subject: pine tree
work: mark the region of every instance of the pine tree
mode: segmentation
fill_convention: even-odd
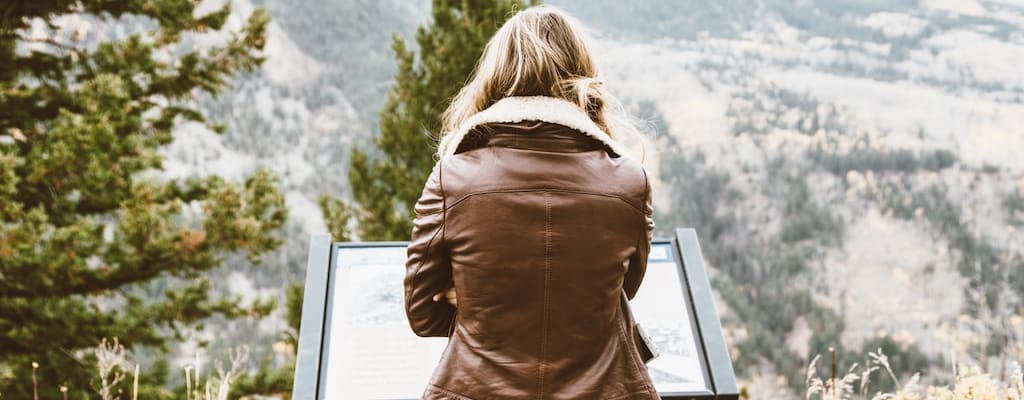
[[[158,148],[174,141],[173,130],[182,121],[197,121],[218,130],[194,107],[196,94],[221,92],[235,71],[250,71],[260,64],[269,14],[259,9],[218,47],[190,50],[191,35],[221,29],[231,12],[227,6],[197,17],[194,0],[3,1],[0,19],[0,388],[3,398],[33,398],[33,380],[37,380],[40,399],[64,398],[57,387],[67,385],[69,398],[92,397],[96,371],[88,350],[105,338],[116,338],[129,347],[166,351],[169,339],[180,340],[187,331],[214,314],[229,318],[267,312],[267,304],[241,304],[237,298],[212,298],[204,272],[222,264],[228,254],[245,254],[252,263],[281,242],[274,233],[285,221],[284,198],[278,193],[276,177],[260,170],[241,182],[230,182],[215,176],[174,180],[159,178],[163,160]],[[89,26],[134,22],[140,31],[118,40],[102,40]],[[159,387],[167,364],[156,364],[142,380],[145,398],[169,397],[168,391]],[[129,394],[130,379],[118,387]]]
[[[418,28],[415,39],[419,47],[419,58],[398,35],[393,36],[393,46],[398,63],[398,72],[387,102],[380,115],[380,134],[373,139],[378,152],[353,149],[349,177],[356,205],[349,210],[339,207],[334,207],[334,218],[343,219],[341,212],[352,212],[357,220],[361,240],[407,240],[410,233],[414,204],[435,161],[433,156],[440,127],[440,117],[452,98],[467,81],[486,43],[508,17],[525,6],[520,0],[433,0],[432,5],[432,24]]]

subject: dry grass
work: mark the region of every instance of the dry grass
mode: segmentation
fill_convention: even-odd
[[[193,367],[185,367],[186,381],[186,400],[227,400],[232,382],[241,372],[241,368],[247,360],[249,355],[249,349],[243,346],[229,351],[230,366],[226,371],[221,360],[214,360],[216,376],[207,378],[204,384],[201,378],[199,365],[201,365],[198,353],[196,357],[196,361]]]
[[[111,341],[104,338],[93,351],[96,358],[96,370],[99,378],[97,386],[93,389],[101,400],[122,400],[123,391],[119,385],[132,373],[131,400],[139,400],[139,383],[140,365],[131,362],[130,354],[116,337]],[[204,377],[200,372],[201,359],[197,353],[195,363],[184,368],[186,380],[186,389],[185,400],[228,400],[232,383],[240,374],[249,357],[249,347],[242,346],[228,351],[228,367],[226,368],[221,360],[214,360],[214,375]],[[38,383],[35,370],[39,367],[38,363],[32,363],[32,377],[34,400],[38,400]],[[69,386],[62,385],[58,387],[65,400],[68,400]],[[5,399],[0,393],[0,399]],[[85,398],[91,398],[86,394]]]
[[[879,350],[869,353],[869,359],[865,365],[854,364],[840,376],[837,366],[835,351],[830,349],[830,363],[829,374],[823,378],[819,373],[820,355],[815,357],[806,368],[806,385],[805,400],[1024,400],[1024,373],[1019,363],[1013,363],[1008,379],[1004,382],[994,378],[977,367],[965,364],[956,365],[953,372],[954,380],[952,386],[931,386],[922,384],[920,375],[916,374],[902,383],[891,367],[887,356]],[[200,368],[202,362],[197,353],[194,364],[185,367],[186,389],[185,400],[228,400],[232,383],[239,375],[249,356],[249,349],[244,346],[229,351],[227,369],[221,360],[214,360],[215,375],[203,377]],[[102,400],[121,400],[122,392],[118,387],[131,370],[133,379],[131,400],[138,400],[139,384],[139,365],[130,363],[130,355],[116,338],[111,341],[104,339],[94,350],[96,358],[99,384],[95,390]],[[885,372],[885,379],[891,379],[897,388],[891,393],[869,393],[869,383],[876,372]],[[39,364],[33,363],[32,379],[35,399],[38,391],[35,371]],[[67,400],[69,387],[61,385],[59,390]],[[757,398],[757,392],[748,397]]]
[[[118,384],[124,379],[126,370],[128,365],[128,360],[125,348],[119,342],[116,337],[111,343],[105,337],[95,351],[97,369],[99,376],[99,386],[98,391],[102,400],[114,400],[119,397],[119,393],[114,391]],[[136,373],[133,388],[133,399],[137,398],[137,371]]]
[[[899,381],[890,366],[887,358],[880,350],[869,354],[869,362],[863,366],[854,365],[840,377],[836,370],[835,352],[832,352],[831,374],[826,378],[819,377],[818,370],[819,357],[815,357],[807,368],[806,391],[805,400],[1024,400],[1024,377],[1020,364],[1014,363],[1008,380],[1003,383],[976,367],[964,364],[954,367],[954,381],[952,387],[927,386],[921,383],[920,375],[916,374],[903,383]],[[884,371],[887,375],[886,379],[892,379],[896,386],[895,391],[890,393],[868,393],[868,388],[872,374],[877,371]]]

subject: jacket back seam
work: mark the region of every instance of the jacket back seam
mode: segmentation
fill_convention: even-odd
[[[551,227],[551,223],[552,215],[551,211],[550,192],[543,192],[545,207],[545,254],[544,267],[543,298],[541,337],[541,359],[539,375],[539,390],[538,399],[543,399],[544,393],[545,377],[548,358],[547,349],[547,345],[549,318],[549,294],[548,294],[551,270],[551,240],[552,236]]]

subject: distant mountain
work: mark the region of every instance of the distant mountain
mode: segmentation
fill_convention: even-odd
[[[933,365],[932,376],[947,374],[949,357],[980,362],[998,371],[1004,359],[1022,359],[1021,295],[1024,291],[1024,242],[1013,239],[1021,225],[1024,161],[1019,155],[1024,146],[1024,78],[1014,70],[1024,59],[1024,8],[1020,2],[742,2],[699,6],[691,2],[565,2],[558,2],[596,30],[598,51],[610,87],[642,108],[653,126],[664,125],[669,135],[653,135],[634,141],[646,151],[646,165],[658,178],[656,208],[660,227],[696,226],[711,264],[740,371],[759,392],[788,397],[775,376],[784,375],[792,388],[802,386],[801,368],[814,356],[835,345],[845,357],[845,364],[862,361],[865,352],[883,346],[907,373]]]
[[[697,227],[709,262],[737,367],[757,398],[792,398],[808,359],[832,346],[842,349],[845,364],[860,361],[864,351],[884,347],[907,373],[931,365],[930,376],[944,376],[952,351],[959,360],[977,360],[998,371],[1000,355],[1023,358],[1022,295],[1024,287],[1024,241],[1014,240],[1024,225],[1024,90],[1024,2],[1007,0],[846,1],[602,1],[553,0],[595,30],[595,48],[607,82],[649,129],[644,137],[625,139],[655,178],[657,221],[663,235],[676,225]],[[369,143],[395,67],[389,43],[393,31],[407,39],[430,16],[426,0],[257,1],[272,12],[267,62],[261,71],[239,78],[232,92],[202,102],[213,118],[229,126],[222,138],[190,124],[166,152],[170,176],[216,173],[234,176],[263,165],[283,176],[291,219],[286,246],[250,273],[229,275],[220,290],[249,294],[281,292],[283,282],[301,279],[308,234],[324,229],[315,201],[320,194],[347,196],[346,170],[351,146]],[[284,327],[279,314],[259,324],[260,339],[240,328],[227,337],[268,342]],[[254,4],[234,0],[239,15]]]

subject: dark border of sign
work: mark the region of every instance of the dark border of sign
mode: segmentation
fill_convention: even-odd
[[[738,390],[732,364],[715,307],[700,247],[695,229],[677,229],[674,240],[653,240],[654,244],[671,244],[674,259],[679,261],[684,286],[688,289],[685,297],[690,309],[691,324],[704,356],[701,361],[705,382],[711,381],[712,392],[687,393],[660,393],[664,400],[712,399],[731,400],[738,399]],[[330,334],[329,318],[334,285],[332,272],[337,248],[379,247],[404,246],[408,243],[399,242],[334,243],[328,234],[316,234],[311,237],[304,290],[301,322],[292,398],[296,400],[319,400],[327,370],[321,364],[323,355],[329,353],[328,344],[323,339]]]
[[[738,400],[739,393],[731,360],[717,311],[715,307],[711,288],[696,231],[691,228],[682,228],[675,231],[676,256],[681,256],[679,264],[685,276],[688,293],[692,306],[691,311],[696,317],[697,327],[704,352],[705,361],[712,379],[714,398],[721,400]],[[661,396],[666,399],[688,399],[692,397],[673,397]]]
[[[327,315],[325,308],[328,302],[328,281],[332,255],[334,246],[331,237],[327,234],[313,234],[310,241],[303,297],[302,314],[293,384],[292,398],[296,400],[305,399],[316,399],[318,395],[321,369],[320,360],[323,343],[323,331]]]
[[[714,399],[714,388],[707,363],[707,359],[704,355],[703,343],[700,339],[699,323],[694,312],[694,302],[689,293],[688,283],[681,263],[683,259],[679,253],[679,249],[674,240],[664,240],[654,239],[652,243],[652,249],[656,247],[666,247],[670,253],[664,261],[670,261],[676,268],[676,276],[679,280],[680,287],[684,289],[682,295],[685,309],[687,310],[688,322],[696,350],[700,355],[698,359],[701,372],[701,382],[705,390],[675,392],[666,392],[658,391],[661,398],[667,400],[698,399]],[[651,262],[656,260],[648,257],[648,271],[652,268]],[[644,286],[641,285],[641,292]]]

